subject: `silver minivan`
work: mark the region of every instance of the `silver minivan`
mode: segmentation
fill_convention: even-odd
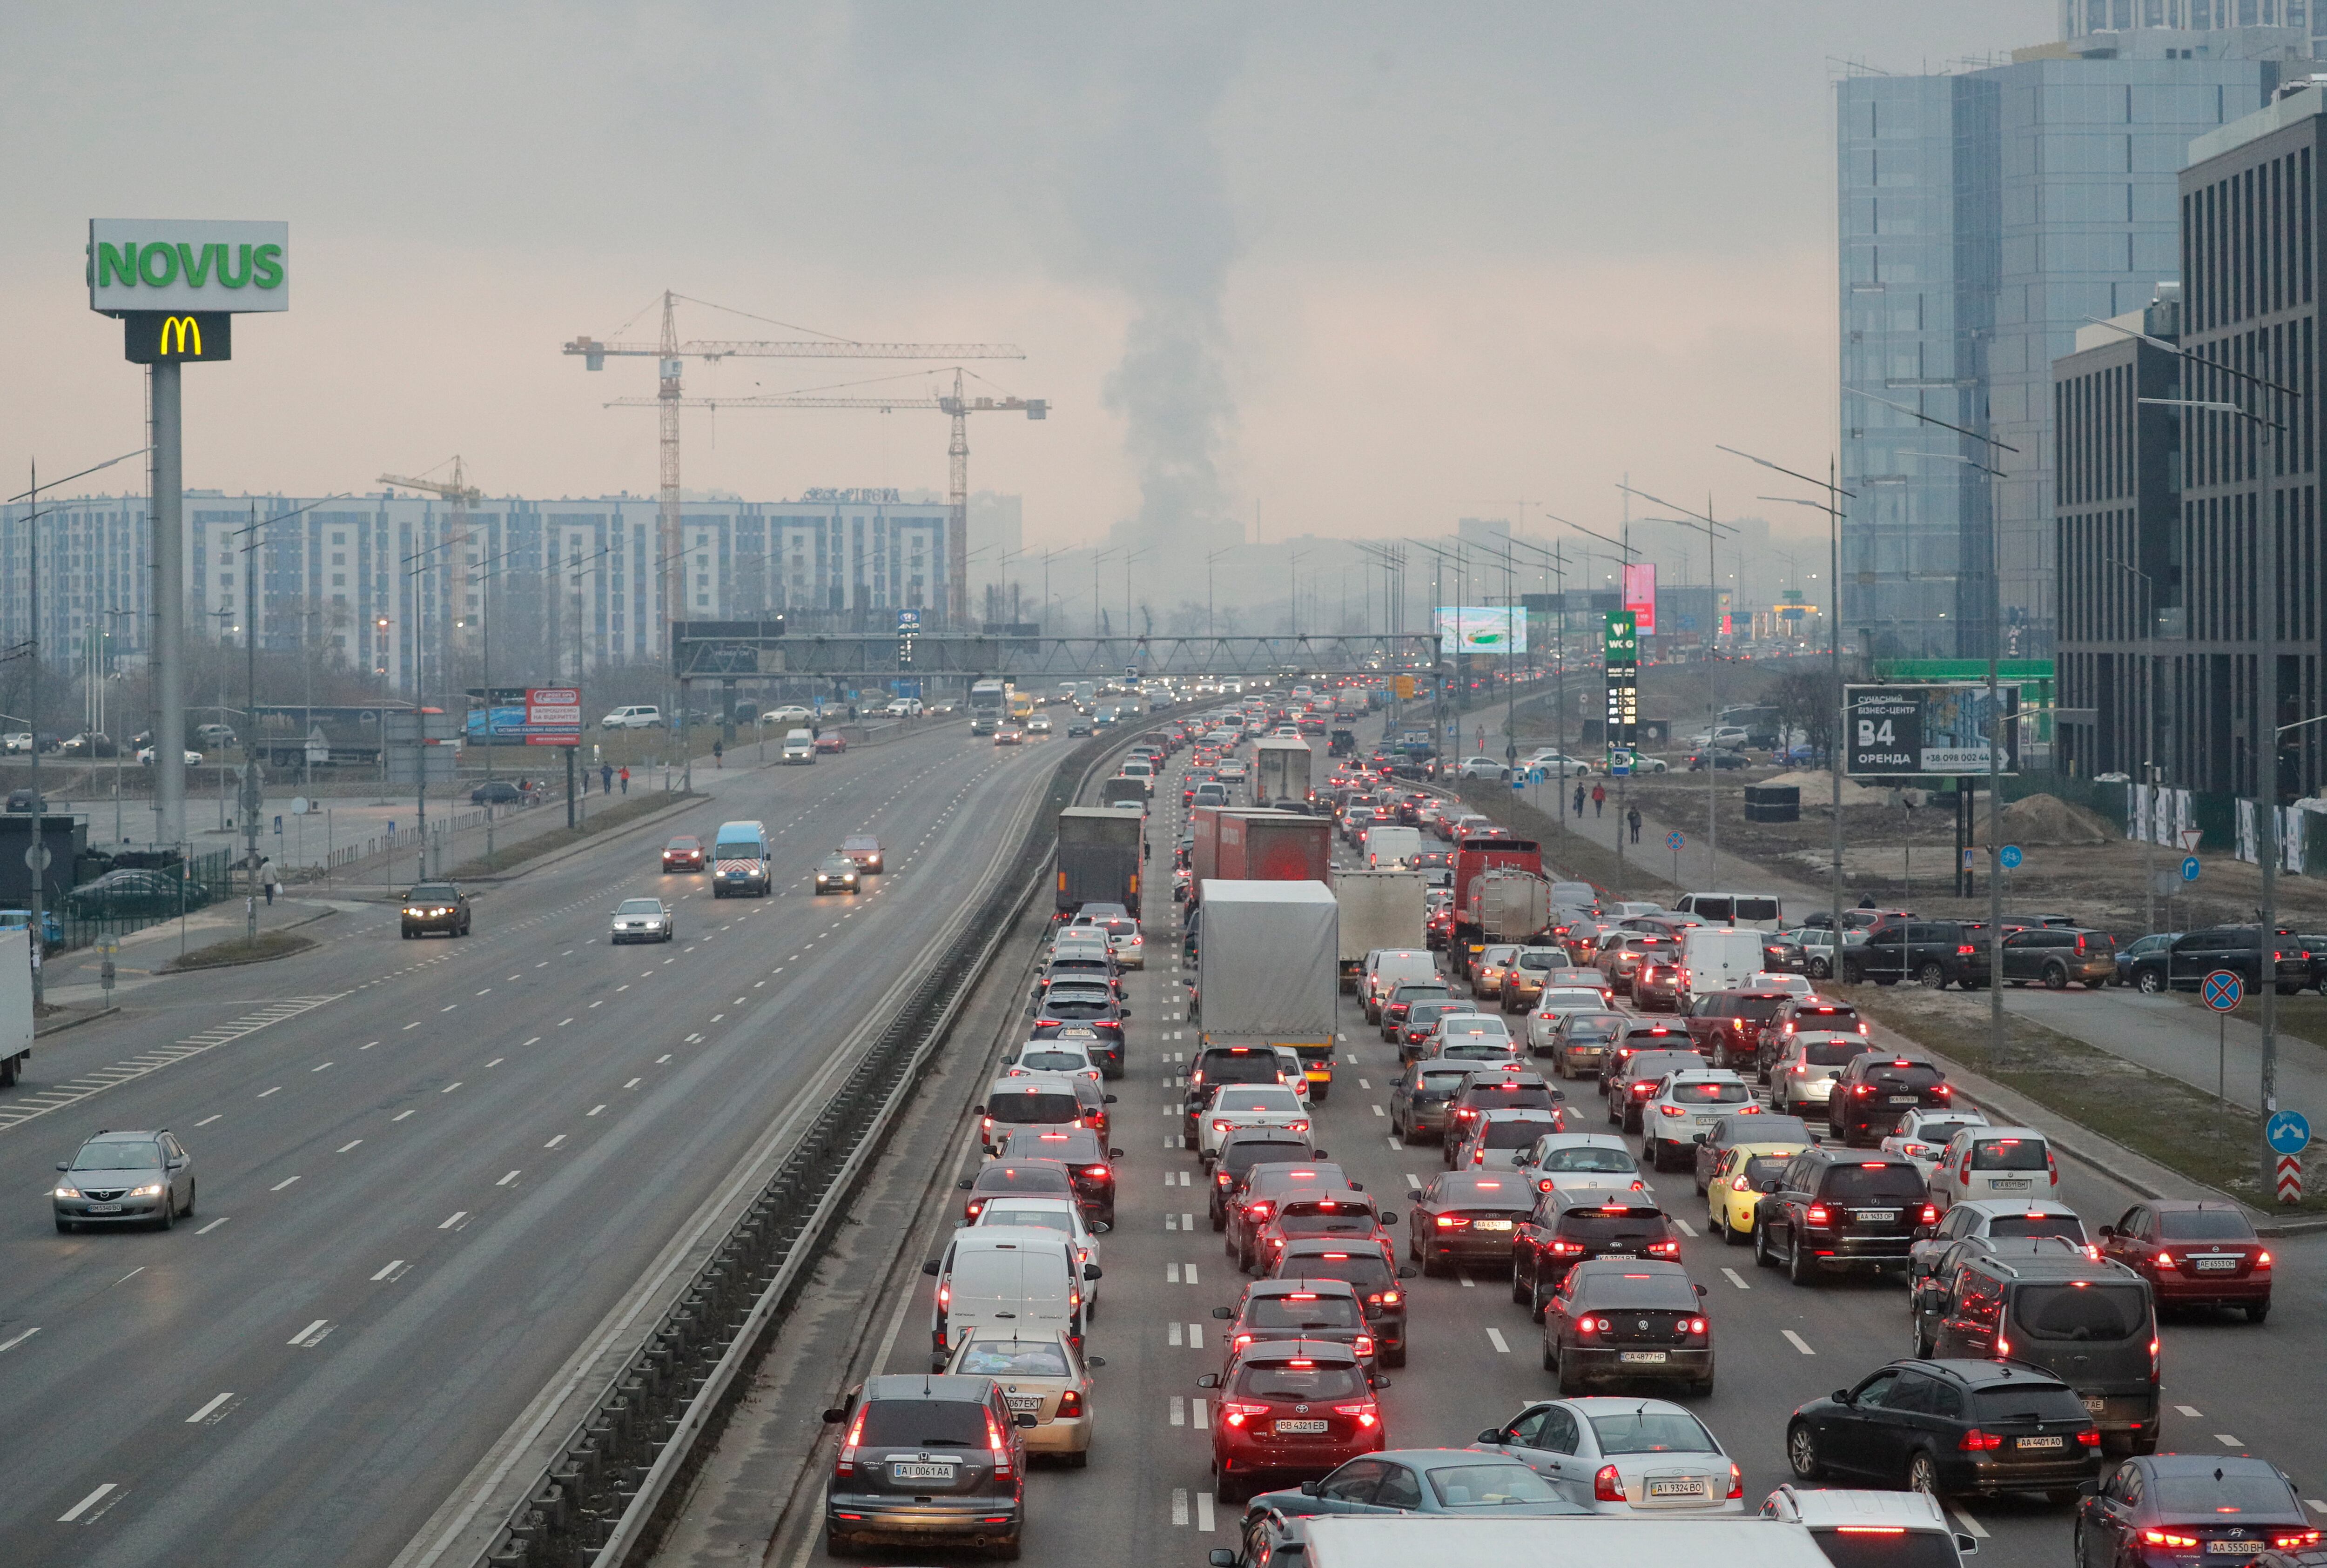
[[[1032,1338],[1063,1330],[1079,1346],[1085,1321],[1083,1285],[1102,1277],[1098,1264],[1077,1264],[1073,1237],[1052,1230],[1028,1227],[977,1226],[957,1232],[941,1258],[923,1264],[923,1272],[938,1279],[930,1319],[932,1370],[941,1372],[963,1330],[980,1328]]]

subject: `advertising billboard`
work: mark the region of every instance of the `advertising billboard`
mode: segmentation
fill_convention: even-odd
[[[527,745],[578,746],[582,722],[580,692],[575,688],[528,688],[526,693],[525,719],[522,731]]]
[[[1846,771],[1858,777],[1970,776],[1990,771],[1989,736],[1993,729],[1988,689],[1983,685],[1846,686]],[[1999,686],[2005,746],[2000,772],[2016,774],[2019,751],[2019,687]]]
[[[1633,615],[1637,632],[1641,635],[1656,634],[1656,566],[1652,564],[1641,563],[1624,565],[1622,577],[1623,609]]]
[[[1606,684],[1606,737],[1611,749],[1631,750],[1639,744],[1638,670],[1639,667],[1638,632],[1632,613],[1620,611],[1605,616],[1603,633],[1603,657]]]
[[[85,267],[91,309],[102,313],[251,313],[287,311],[289,304],[288,222],[261,221],[91,219]]]
[[[1438,607],[1434,612],[1434,627],[1441,640],[1442,655],[1477,654],[1519,654],[1527,652],[1526,620],[1523,609],[1504,606],[1479,607]]]

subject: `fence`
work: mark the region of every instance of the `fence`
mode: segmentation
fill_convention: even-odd
[[[233,855],[228,851],[216,851],[190,857],[188,861],[151,868],[153,875],[178,882],[179,895],[174,903],[164,896],[144,894],[119,901],[115,907],[83,907],[68,901],[61,919],[67,948],[84,947],[162,923],[211,904],[229,894]]]

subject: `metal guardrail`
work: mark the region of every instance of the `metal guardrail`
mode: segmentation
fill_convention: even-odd
[[[1057,813],[1074,800],[1093,770],[1137,737],[1127,733],[1093,738],[1062,760],[1012,861],[937,963],[931,966],[676,1303],[647,1334],[478,1561],[481,1568],[615,1568],[654,1537],[665,1498],[682,1494],[701,1439],[717,1431],[742,1370],[820,1254],[827,1219],[839,1209],[918,1084],[932,1051],[1042,877],[1053,850]]]

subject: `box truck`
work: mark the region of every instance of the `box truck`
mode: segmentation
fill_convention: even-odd
[[[1417,871],[1383,869],[1339,872],[1332,885],[1340,905],[1338,962],[1341,990],[1352,993],[1366,954],[1383,948],[1424,948],[1426,914],[1426,877]]]
[[[34,1035],[30,928],[0,929],[0,1087],[17,1084],[29,1059]]]
[[[1540,877],[1543,868],[1540,846],[1536,841],[1516,838],[1491,838],[1463,837],[1457,841],[1453,887],[1454,937],[1459,942],[1480,943],[1477,929],[1468,926],[1472,882],[1481,873],[1491,869],[1520,870]]]
[[[1313,774],[1314,753],[1306,740],[1289,737],[1266,737],[1256,743],[1256,770],[1253,788],[1255,804],[1305,812],[1313,796],[1314,783]]]
[[[1118,902],[1135,916],[1139,913],[1144,821],[1140,815],[1103,807],[1070,807],[1060,812],[1055,871],[1055,909],[1061,918],[1091,902]]]
[[[1326,1099],[1332,1078],[1339,953],[1339,906],[1332,891],[1322,882],[1238,881],[1214,879],[1200,884],[1202,891],[1203,928],[1192,1005],[1202,1045],[1289,1046],[1300,1055],[1315,1104]]]

